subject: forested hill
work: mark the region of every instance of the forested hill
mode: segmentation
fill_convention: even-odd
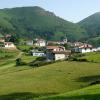
[[[87,30],[87,31],[89,35],[90,37],[91,35],[91,37],[100,35],[100,12],[98,12],[86,18],[78,23],[80,25]]]
[[[94,45],[96,46],[100,46],[100,12],[98,12],[86,18],[78,23],[78,24],[86,30],[89,37],[89,42]]]
[[[57,40],[63,38],[67,35],[68,38],[73,41],[76,40],[78,40],[85,37],[87,35],[83,35],[86,33],[84,29],[83,29],[78,25],[75,24],[68,21],[66,21],[61,18],[60,18],[53,13],[45,10],[41,8],[36,6],[37,7],[24,7],[8,9],[1,9],[0,12],[0,33],[5,34],[15,34],[17,36],[27,38],[32,38],[39,37],[48,39],[52,39]],[[66,12],[65,12],[66,14],[68,13]]]

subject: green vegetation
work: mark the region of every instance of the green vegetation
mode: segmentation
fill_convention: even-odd
[[[90,85],[93,82],[100,78],[99,76],[100,71],[99,64],[95,63],[91,63],[81,62],[83,63],[77,62],[66,62],[68,61],[59,62],[45,66],[37,68],[33,68],[28,66],[23,66],[15,67],[15,61],[12,61],[8,63],[4,62],[6,63],[0,68],[0,80],[2,80],[0,83],[0,99],[2,100],[6,100],[10,99],[11,100],[21,100],[25,99],[26,100],[33,99],[37,98],[37,99],[43,96],[49,96],[57,94],[60,94],[74,90],[86,87]]]
[[[48,40],[60,40],[64,38],[67,36],[69,41],[86,41],[94,45],[95,46],[100,46],[99,40],[100,40],[98,37],[100,34],[100,16],[100,12],[97,13],[86,18],[78,23],[74,23],[67,21],[64,20],[58,17],[53,13],[45,10],[39,7],[20,7],[22,8],[5,9],[1,9],[0,12],[0,31],[3,35],[8,34],[12,34],[15,42],[19,42],[19,40],[29,39],[40,38],[40,37]]]
[[[33,46],[23,45],[18,45],[17,48],[22,51],[25,52],[29,52],[29,50],[33,48]]]
[[[99,63],[100,63],[100,52],[94,52],[90,53],[82,54],[78,54],[76,55],[78,56],[74,55],[74,59],[75,57],[76,59],[81,61],[81,59],[82,59],[88,62]]]
[[[2,49],[0,49],[0,60],[4,60],[5,58],[5,60],[11,58],[12,59],[16,57],[18,53],[18,51],[14,51]]]
[[[68,21],[66,21],[58,17],[54,14],[43,9],[39,7],[23,7],[21,8],[5,9],[0,10],[0,25],[1,33],[5,34],[7,33],[16,34],[17,38],[18,37],[29,39],[29,38],[31,39],[39,37],[44,38],[48,40],[50,39],[59,40],[63,38],[67,35],[68,36],[70,40],[74,41],[75,40],[79,40],[81,38],[85,37],[86,34],[85,30],[78,25],[75,24]]]
[[[100,39],[98,40],[98,36],[100,36],[100,12],[98,12],[88,17],[78,23],[78,25],[79,25],[82,27],[86,30],[90,40],[89,42],[95,45],[95,46],[100,46],[100,44],[99,41]],[[94,38],[94,39],[90,39],[90,38]],[[95,38],[94,37],[95,37]]]
[[[70,92],[58,95],[49,97],[46,97],[38,99],[36,100],[100,100],[100,85],[96,85],[86,88],[75,91]]]
[[[88,44],[89,43],[96,47],[100,46],[100,36],[94,38],[92,38],[88,40]]]
[[[39,57],[35,57],[31,55],[25,53],[23,54],[22,54],[21,58],[23,62],[28,63],[29,63],[37,59]]]

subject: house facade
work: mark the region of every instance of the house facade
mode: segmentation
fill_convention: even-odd
[[[43,39],[38,39],[34,40],[36,41],[34,44],[35,46],[44,47],[46,46],[46,41]]]
[[[9,42],[4,42],[4,47],[7,48],[15,48],[17,47],[13,44],[15,43]]]
[[[63,60],[67,58],[68,58],[71,53],[71,51],[69,50],[65,50],[65,47],[61,46],[47,46],[46,49],[47,50],[46,53],[47,59],[51,61],[53,60],[57,61],[58,60]]]
[[[94,52],[96,49],[93,48],[92,45],[88,44],[82,44],[78,46],[77,45],[74,49],[74,52],[79,53],[83,53]]]

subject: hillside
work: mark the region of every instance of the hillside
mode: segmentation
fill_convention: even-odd
[[[37,99],[40,100],[100,100],[100,84],[98,85],[90,86],[90,87],[78,90],[66,93],[54,96]]]
[[[46,96],[57,95],[65,93],[70,91],[80,89],[89,86],[90,83],[100,78],[99,73],[100,75],[100,71],[99,64],[95,63],[77,62],[66,62],[68,61],[59,62],[52,64],[44,66],[38,68],[34,68],[27,66],[20,66],[16,67],[15,65],[15,61],[9,59],[8,61],[0,62],[0,80],[2,80],[0,83],[0,100],[33,100],[36,98],[39,100],[38,98]],[[53,100],[52,98],[51,100]],[[25,58],[26,60],[26,57]]]
[[[78,23],[81,27],[85,28],[90,38],[91,37],[95,37],[100,36],[100,12],[98,12],[86,18]]]
[[[19,8],[5,9],[1,9],[0,12],[0,32],[4,34],[9,34],[7,33],[13,34],[15,33],[17,37],[32,38],[39,37],[49,39],[59,40],[63,38],[67,35],[68,39],[72,40],[72,41],[81,39],[82,38],[86,37],[86,35],[83,35],[86,33],[84,29],[83,29],[78,25],[75,24],[68,21],[66,21],[60,18],[53,13],[45,10],[39,7],[23,7]]]

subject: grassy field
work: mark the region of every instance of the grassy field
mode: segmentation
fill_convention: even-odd
[[[33,61],[34,59],[35,61],[37,57],[31,56],[32,55],[22,54],[21,58],[23,62],[29,63]]]
[[[87,87],[93,82],[99,79],[100,79],[100,65],[97,63],[78,62],[69,62],[65,61],[41,67],[37,68],[33,68],[28,66],[15,66],[15,61],[9,61],[9,63],[2,64],[0,68],[0,100],[32,100],[37,98],[38,99],[43,96],[48,96],[62,94],[71,91]],[[31,61],[33,58],[31,59],[30,57]],[[84,100],[83,98],[82,100]]]
[[[100,100],[100,84],[98,85],[96,85],[86,88],[74,91],[62,94],[61,94],[54,96],[48,97],[50,96],[46,97],[43,97],[36,100]]]
[[[94,52],[90,53],[88,53],[84,54],[84,56],[80,58],[84,59],[88,59],[86,60],[92,62],[100,63],[100,52]]]

